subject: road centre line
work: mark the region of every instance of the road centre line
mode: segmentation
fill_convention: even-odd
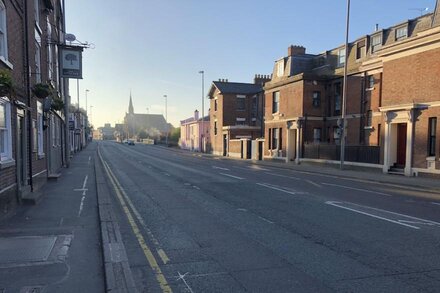
[[[246,178],[244,178],[228,174],[222,173],[218,173],[224,176],[230,177],[236,179],[242,180]]]
[[[362,189],[351,187],[346,186],[342,185],[327,183],[321,182],[322,185],[338,187],[347,189],[359,191],[363,192],[376,194],[383,195],[390,197],[392,197],[392,195],[380,192],[373,191],[369,190]]]
[[[263,217],[259,216],[258,216],[260,219],[270,224],[274,224],[275,223]]]
[[[157,262],[152,252],[148,246],[137,225],[124,199],[122,194],[124,191],[118,188],[119,183],[114,175],[111,170],[109,166],[103,159],[98,148],[98,153],[105,170],[112,184],[116,194],[124,211],[126,215],[130,225],[139,243],[150,266],[153,270],[155,272],[156,278],[161,288],[163,293],[171,293],[172,291],[171,287],[169,287],[168,283]]]
[[[213,169],[216,169],[228,171],[231,169],[216,166],[212,166]]]
[[[255,183],[258,185],[275,190],[290,194],[295,195],[302,193],[304,192],[295,192],[283,189],[284,188],[280,187],[265,183]]]
[[[282,175],[274,173],[266,172],[265,174],[273,176],[281,177],[291,179],[297,180],[301,180],[300,178],[291,176]]]
[[[440,207],[440,203],[435,202],[431,202],[431,204],[435,205],[439,205]]]
[[[397,221],[375,215],[365,212],[354,209],[340,205],[340,203],[331,201],[324,202],[329,205],[347,210],[361,214],[365,215],[382,220],[394,223],[400,225],[408,227],[414,229],[421,229],[418,227],[410,225]]]
[[[306,180],[307,183],[308,181],[308,183],[313,185],[319,188],[323,187],[321,185],[310,180]]]

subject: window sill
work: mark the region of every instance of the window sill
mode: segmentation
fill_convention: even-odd
[[[7,60],[6,60],[4,56],[0,56],[0,59],[1,63],[5,64],[9,69],[13,70],[14,67],[12,63],[11,63]]]
[[[8,160],[0,161],[0,169],[4,169],[10,167],[15,166],[15,160],[11,159],[6,159]]]

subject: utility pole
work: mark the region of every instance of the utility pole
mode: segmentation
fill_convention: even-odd
[[[204,140],[205,136],[204,127],[204,71],[202,70],[198,72],[201,74],[202,80],[202,96],[201,94],[202,100],[202,115],[201,130],[201,134],[200,151],[203,152],[204,152]]]
[[[346,24],[345,47],[345,60],[344,65],[343,88],[342,104],[341,115],[341,139],[340,162],[340,169],[343,169],[344,165],[345,154],[346,134],[346,111],[347,87],[348,89],[347,83],[348,79],[347,75],[349,51],[348,45],[349,31],[350,9],[350,0],[347,0],[347,7]]]
[[[167,111],[167,95],[162,96],[165,98],[165,112],[166,128],[166,146],[168,146],[168,131],[169,133],[168,126]]]

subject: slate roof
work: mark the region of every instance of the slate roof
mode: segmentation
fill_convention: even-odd
[[[216,88],[223,94],[245,94],[243,95],[254,94],[260,92],[264,89],[263,88],[260,84],[246,83],[228,82],[214,81],[213,83]]]

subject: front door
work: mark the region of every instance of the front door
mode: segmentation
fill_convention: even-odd
[[[406,161],[406,151],[407,131],[407,124],[405,123],[399,123],[397,126],[397,161],[396,163],[397,167],[401,167],[402,169],[405,165]]]

